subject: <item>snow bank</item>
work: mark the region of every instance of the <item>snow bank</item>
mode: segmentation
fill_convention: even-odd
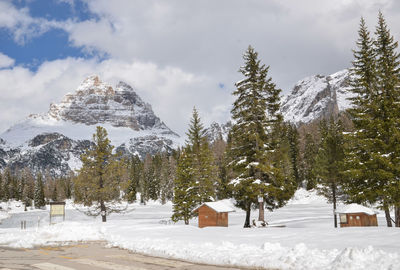
[[[398,254],[388,253],[368,247],[363,249],[357,248],[347,248],[342,251],[336,249],[330,250],[311,249],[303,243],[299,243],[294,247],[285,247],[278,243],[271,243],[267,242],[260,246],[244,244],[237,245],[230,242],[224,242],[217,244],[207,242],[200,244],[195,244],[188,242],[177,241],[169,238],[159,239],[144,238],[132,240],[128,240],[118,236],[109,235],[107,238],[111,246],[123,248],[136,252],[168,258],[175,258],[193,262],[220,265],[231,265],[241,267],[258,267],[278,269],[330,269],[334,270],[345,269],[349,270],[364,269],[394,269],[400,264],[400,258]]]
[[[9,218],[9,216],[8,212],[0,210],[0,223],[1,225],[1,220],[8,218]]]
[[[23,230],[17,229],[8,229],[7,231],[0,229],[0,246],[6,246],[14,248],[32,248],[36,246],[59,245],[67,244],[71,242],[86,241],[95,241],[103,239],[103,233],[104,229],[94,224],[88,225],[77,222],[66,222],[48,226],[41,227],[38,229]]]
[[[299,188],[295,193],[293,197],[288,201],[288,205],[303,204],[326,204],[327,202],[326,198],[321,195],[318,194],[316,190],[311,190],[309,191],[303,188]]]
[[[170,221],[172,210],[171,203],[164,205],[157,201],[152,201],[145,205],[137,203],[130,205],[130,211],[123,214],[113,214],[109,216],[106,223],[102,223],[100,217],[94,218],[86,216],[76,209],[82,207],[67,200],[66,211],[66,221],[49,227],[48,210],[30,210],[26,212],[16,203],[9,203],[10,208],[15,208],[11,217],[0,224],[0,246],[7,246],[15,248],[31,248],[35,246],[62,245],[78,241],[92,241],[101,240],[106,241],[112,246],[123,248],[136,252],[159,257],[172,258],[207,264],[230,265],[241,267],[261,267],[271,269],[331,269],[335,270],[346,269],[397,269],[400,264],[400,229],[385,227],[384,216],[378,216],[379,227],[333,228],[332,206],[314,191],[308,191],[300,189],[288,205],[273,212],[266,212],[266,218],[269,224],[285,224],[286,228],[259,228],[243,229],[245,213],[239,209],[229,215],[229,227],[217,227],[197,228],[197,219],[192,219],[188,226],[180,222],[175,224]],[[27,220],[27,230],[19,230],[20,220]],[[258,211],[252,211],[251,219],[257,219]],[[223,200],[227,205],[233,208],[233,201]],[[38,230],[35,225],[40,217],[41,226]]]

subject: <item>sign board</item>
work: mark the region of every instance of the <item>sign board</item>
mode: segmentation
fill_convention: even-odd
[[[53,216],[64,216],[65,214],[65,205],[50,205],[50,215]]]
[[[262,196],[258,196],[258,201],[259,203],[263,202],[263,197]]]
[[[63,217],[63,220],[65,220],[65,202],[50,202],[50,223],[51,225],[52,217],[61,216]]]

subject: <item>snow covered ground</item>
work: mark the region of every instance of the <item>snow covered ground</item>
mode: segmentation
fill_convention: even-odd
[[[386,228],[383,213],[378,214],[379,227],[347,228],[333,228],[332,210],[330,205],[314,193],[299,190],[294,198],[283,208],[271,213],[267,212],[266,217],[270,224],[285,224],[286,228],[256,228],[246,229],[242,228],[245,216],[244,212],[238,209],[229,215],[229,227],[208,227],[201,229],[197,227],[197,219],[192,219],[189,226],[180,223],[174,224],[170,222],[172,204],[163,205],[154,202],[143,205],[136,204],[130,205],[131,213],[110,215],[104,225],[99,219],[86,216],[74,208],[73,204],[67,203],[66,222],[49,226],[48,210],[30,210],[24,213],[22,207],[17,207],[15,202],[8,205],[10,218],[2,219],[0,226],[0,246],[23,247],[27,248],[39,245],[60,245],[75,241],[107,240],[110,246],[116,246],[137,252],[162,257],[171,257],[195,262],[227,265],[260,267],[278,269],[400,269],[400,228]],[[27,220],[27,230],[23,231],[19,228],[21,220]],[[251,218],[257,219],[258,213],[254,211]],[[4,202],[0,204],[5,209]]]

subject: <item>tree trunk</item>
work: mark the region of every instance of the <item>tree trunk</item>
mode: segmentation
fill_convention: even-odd
[[[337,203],[336,198],[336,185],[334,184],[332,184],[332,189],[333,203],[333,207],[334,223],[334,227],[337,228],[337,223],[336,206]]]
[[[100,201],[101,214],[102,218],[102,222],[106,222],[106,208],[103,200]]]
[[[385,214],[386,221],[387,223],[387,227],[392,227],[392,222],[390,214],[390,211],[388,206],[385,202],[384,205],[385,206],[383,206]]]
[[[252,227],[250,225],[250,217],[251,207],[251,203],[248,203],[247,207],[246,208],[246,217],[244,225],[244,228],[248,228]]]
[[[264,201],[260,201],[262,202],[259,202],[259,214],[258,221],[260,221],[265,222],[264,211]]]
[[[395,209],[395,227],[400,227],[400,206],[396,206]]]

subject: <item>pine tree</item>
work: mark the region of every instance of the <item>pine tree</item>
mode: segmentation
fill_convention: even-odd
[[[16,178],[17,183],[17,187],[16,198],[18,200],[22,200],[23,198],[23,191],[26,183],[26,179],[24,175],[22,174],[20,174],[18,178]]]
[[[191,217],[195,214],[192,212],[197,204],[197,191],[195,187],[194,171],[192,167],[193,163],[192,159],[193,155],[189,153],[190,149],[186,149],[182,151],[182,152],[178,161],[177,168],[176,176],[174,180],[174,188],[173,209],[172,221],[176,222],[179,220],[183,220],[187,226]]]
[[[186,143],[192,147],[193,153],[199,153],[200,151],[201,145],[204,140],[206,133],[205,135],[206,132],[199,116],[198,112],[194,106],[192,114],[192,117],[190,121],[189,129],[186,135],[187,135],[188,139],[187,139]]]
[[[4,193],[3,188],[4,190],[3,185],[3,177],[1,173],[0,174],[0,201],[3,201],[4,199]]]
[[[236,177],[231,182],[233,189],[233,195],[239,207],[246,211],[246,216],[244,227],[250,227],[250,213],[252,204],[257,202],[258,196],[263,196],[269,210],[283,205],[287,197],[291,197],[290,193],[295,192],[286,170],[288,163],[288,154],[283,152],[287,145],[282,138],[282,117],[279,113],[279,90],[268,76],[269,67],[262,65],[258,59],[258,55],[250,45],[244,56],[245,64],[239,70],[245,78],[236,84],[236,89],[233,93],[236,97],[231,114],[234,121],[231,132],[231,141],[229,145],[229,156],[231,160],[230,164]]]
[[[382,144],[380,153],[384,166],[384,173],[379,175],[385,184],[385,187],[379,195],[384,198],[384,208],[386,208],[385,204],[393,205],[396,208],[400,207],[400,167],[399,169],[400,156],[400,61],[399,63],[400,56],[397,50],[398,46],[398,42],[394,40],[387,25],[382,13],[379,11],[378,22],[375,33],[376,37],[375,44],[375,49],[377,65],[377,88],[382,91],[379,96],[380,103],[379,112],[381,116],[378,125],[378,139]],[[400,220],[395,220],[395,224],[400,226]],[[387,214],[388,224],[389,226],[389,218]]]
[[[337,200],[340,190],[342,182],[341,177],[342,179],[341,172],[343,171],[344,153],[344,146],[343,129],[340,121],[335,121],[332,117],[328,125],[325,120],[321,121],[320,127],[321,141],[316,159],[315,172],[318,178],[319,188],[320,192],[333,203],[334,223],[334,227],[337,228],[337,219],[336,212]]]
[[[226,154],[227,148],[227,144],[224,140],[221,133],[218,137],[214,142],[211,147],[213,153],[214,159],[214,163],[217,170],[216,195],[219,200],[228,198],[232,197],[232,196],[229,184],[230,169],[228,167],[228,159]]]
[[[172,156],[168,156],[166,153],[162,154],[162,161],[160,177],[161,177],[160,184],[160,197],[162,204],[165,204],[167,201],[171,201],[173,197],[173,187],[174,189],[173,181],[175,177],[174,171],[176,170],[176,162]]]
[[[98,126],[94,135],[93,133],[93,143],[90,149],[87,150],[85,154],[81,155],[82,167],[78,172],[78,176],[74,180],[74,185],[75,201],[91,207],[85,214],[96,216],[101,215],[103,222],[106,222],[106,216],[113,212],[119,212],[125,210],[117,207],[115,203],[120,201],[121,169],[118,161],[119,155],[112,153],[113,147],[107,137],[107,132],[105,128]]]
[[[383,15],[379,13],[378,24],[375,32],[376,40],[372,41],[362,19],[360,22],[359,39],[357,43],[358,49],[354,54],[353,71],[356,76],[352,89],[356,96],[353,100],[354,108],[350,112],[354,119],[355,131],[350,134],[348,156],[346,162],[348,170],[346,174],[348,181],[346,188],[352,201],[360,202],[377,203],[384,209],[388,227],[392,225],[389,209],[391,205],[399,205],[400,199],[400,186],[398,165],[400,160],[400,100],[399,83],[400,79],[399,60],[399,55],[396,51],[398,45],[391,35]]]
[[[136,194],[139,189],[139,183],[143,173],[143,168],[142,163],[140,159],[137,155],[133,155],[130,159],[129,168],[129,177],[128,186],[125,192],[126,194],[126,199],[127,199],[129,203],[135,202],[137,198],[136,199]]]
[[[57,183],[54,179],[53,184],[51,195],[51,197],[50,197],[53,202],[56,202],[58,199],[58,192],[57,187]]]
[[[13,198],[12,189],[12,176],[9,168],[6,168],[4,172],[4,178],[3,195],[4,201],[7,201]]]
[[[287,135],[289,143],[290,151],[289,149],[291,163],[292,165],[293,177],[296,183],[300,186],[302,181],[299,171],[299,134],[297,130],[296,126],[293,125],[289,123],[287,127],[288,133],[287,131]]]
[[[306,190],[310,190],[316,187],[316,177],[313,168],[315,165],[315,160],[317,155],[318,149],[318,148],[313,137],[310,133],[307,133],[305,137],[305,143],[303,157],[303,176],[306,182]]]
[[[375,58],[374,44],[363,18],[361,18],[359,32],[358,30],[359,37],[356,43],[358,49],[353,51],[354,58],[353,65],[350,71],[352,72],[351,91],[355,94],[352,100],[353,108],[348,110],[353,120],[354,127],[354,131],[349,133],[346,137],[347,143],[345,164],[347,169],[344,175],[348,178],[345,187],[352,201],[360,203],[375,201],[375,194],[376,180],[374,175],[376,160],[372,160],[374,144],[378,131],[374,128],[375,124],[374,117],[378,112],[379,102],[378,98],[379,96],[377,84],[377,66]]]
[[[196,202],[199,204],[209,201],[213,201],[215,196],[215,189],[214,184],[216,181],[216,170],[211,150],[207,140],[206,133],[200,118],[196,109],[194,108],[187,135],[188,136],[186,148],[189,150],[186,153],[193,156],[189,159],[193,162],[191,167],[193,170],[193,174],[195,181],[195,188],[197,191],[197,197]]]
[[[24,203],[25,207],[33,206],[32,205],[32,201],[34,200],[35,190],[35,180],[32,174],[29,170],[25,168],[23,172],[23,174],[26,180],[22,194],[22,200]]]
[[[34,202],[35,208],[40,208],[45,206],[45,202],[44,187],[43,178],[41,174],[38,174],[36,178],[35,188],[34,197]]]

